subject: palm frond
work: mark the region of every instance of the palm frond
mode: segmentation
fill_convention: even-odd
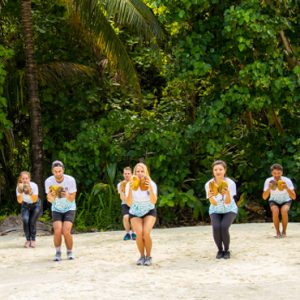
[[[78,75],[86,77],[91,77],[95,74],[95,70],[85,65],[78,64],[67,62],[54,62],[54,63],[39,65],[38,68],[38,78],[41,84],[49,83],[53,83],[54,84],[58,82],[63,78],[78,78]]]
[[[160,41],[164,39],[164,34],[162,29],[159,23],[152,12],[149,7],[139,0],[105,0],[105,8],[107,12],[109,17],[114,17],[117,23],[122,24],[126,24],[135,29],[142,35],[149,40],[154,36]]]
[[[8,0],[0,0],[0,11],[1,9],[5,4],[7,1]]]
[[[122,77],[127,79],[137,93],[140,94],[140,87],[138,77],[132,62],[127,53],[126,50],[106,17],[104,8],[98,0],[74,0],[71,8],[70,6],[70,12],[73,13],[72,19],[75,20],[74,23],[77,27],[81,26],[80,30],[85,33],[86,40],[91,44],[94,49],[98,49],[106,56],[109,61],[109,63],[114,65],[122,72]]]

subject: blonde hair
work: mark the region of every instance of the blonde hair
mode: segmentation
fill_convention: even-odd
[[[135,175],[136,175],[136,171],[138,167],[142,167],[145,173],[145,175],[151,179],[150,176],[147,166],[143,163],[137,163],[134,168],[133,173]]]
[[[30,172],[26,171],[22,171],[22,173],[21,171],[18,177],[17,184],[22,183],[22,180],[21,179],[23,175],[27,175],[29,178],[29,180],[31,180],[31,176]]]

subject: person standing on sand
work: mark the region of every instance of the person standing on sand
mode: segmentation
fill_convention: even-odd
[[[125,192],[126,184],[129,182],[132,175],[132,169],[129,167],[125,167],[123,170],[123,176],[124,180],[117,185],[117,189],[120,196],[120,198],[122,202],[121,207],[123,218],[123,225],[126,232],[123,239],[124,240],[126,241],[132,239],[132,240],[136,240],[136,236],[135,232],[131,232],[130,228],[131,228],[130,222],[129,219],[129,211],[130,207],[127,205],[126,200]]]
[[[283,167],[279,164],[273,164],[271,167],[271,173],[272,177],[270,177],[265,180],[263,193],[262,198],[266,201],[269,197],[269,202],[270,208],[272,212],[272,217],[276,233],[275,237],[277,238],[286,237],[286,231],[288,223],[288,212],[290,208],[292,200],[296,200],[296,195],[292,181],[288,178],[283,176]],[[280,228],[279,213],[281,213],[282,223],[282,232],[280,232]]]
[[[24,246],[26,248],[30,247],[35,248],[36,246],[36,223],[41,211],[41,202],[38,196],[38,188],[37,184],[31,181],[31,177],[30,173],[26,171],[22,171],[19,176],[16,190],[17,200],[20,205],[21,203],[21,214],[23,223],[23,227],[26,239]]]
[[[217,160],[212,165],[213,175],[214,177],[208,181],[205,185],[206,196],[210,202],[209,213],[211,220],[213,231],[213,237],[218,250],[216,257],[218,259],[222,258],[226,259],[230,259],[230,250],[229,252],[230,239],[229,228],[233,222],[237,214],[238,209],[234,199],[236,192],[236,185],[234,181],[227,177],[225,177],[227,169],[227,166],[225,162],[221,160]]]
[[[127,183],[125,191],[127,204],[130,206],[129,215],[132,226],[137,235],[136,242],[138,249],[140,253],[140,257],[136,264],[139,265],[150,266],[152,263],[152,259],[151,255],[152,245],[151,232],[155,224],[157,215],[155,205],[157,201],[157,186],[155,182],[151,180],[146,164],[138,163],[135,167],[133,173],[134,174],[131,178],[129,183]]]
[[[62,234],[64,238],[67,250],[67,257],[70,261],[75,258],[73,251],[73,238],[71,232],[75,218],[76,210],[76,205],[75,201],[77,189],[75,179],[71,176],[64,174],[65,167],[61,161],[56,160],[52,164],[52,174],[54,174],[45,180],[45,189],[47,196],[47,200],[53,204],[51,205],[54,233],[54,243],[56,250],[54,261],[61,261],[61,254]]]

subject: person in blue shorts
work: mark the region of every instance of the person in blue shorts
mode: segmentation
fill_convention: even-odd
[[[271,166],[271,173],[272,177],[270,177],[265,180],[263,193],[262,198],[266,201],[269,197],[269,202],[270,208],[272,212],[272,217],[276,233],[275,237],[277,238],[286,237],[286,233],[288,222],[288,212],[290,208],[292,200],[296,200],[296,195],[292,181],[288,178],[283,176],[283,167],[279,164],[276,163]],[[279,214],[281,214],[282,222],[282,231],[280,231],[280,227]]]
[[[234,181],[226,176],[227,166],[225,162],[221,160],[217,160],[212,164],[213,178],[208,181],[205,185],[206,196],[210,202],[209,213],[211,220],[213,231],[213,237],[218,250],[216,257],[218,259],[222,258],[227,259],[231,258],[229,249],[230,243],[230,239],[229,228],[233,222],[237,214],[238,209],[234,199],[236,195],[236,185]]]
[[[126,233],[125,234],[123,240],[127,241],[128,240],[133,239],[131,240],[136,240],[136,233],[130,230],[131,227],[129,217],[129,211],[130,207],[127,205],[126,200],[125,192],[126,184],[129,182],[132,175],[132,169],[129,167],[125,167],[123,170],[123,176],[124,180],[118,183],[117,188],[121,201],[121,207],[123,218],[123,225]]]
[[[62,235],[64,238],[67,250],[67,257],[70,261],[75,258],[73,251],[73,238],[71,232],[75,218],[76,210],[76,201],[75,203],[77,188],[75,179],[71,176],[64,174],[65,169],[64,164],[60,161],[57,160],[52,163],[52,174],[54,174],[45,180],[45,189],[47,196],[47,200],[52,203],[51,207],[54,233],[54,245],[56,249],[56,253],[53,261],[61,261],[61,253]]]

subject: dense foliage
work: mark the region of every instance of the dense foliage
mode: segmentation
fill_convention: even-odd
[[[73,27],[64,1],[46,1],[34,0],[32,4],[34,23],[36,58],[39,68],[39,82],[42,111],[46,178],[50,173],[50,162],[54,159],[62,159],[67,167],[66,172],[76,178],[79,186],[77,228],[113,229],[121,226],[119,200],[115,186],[121,178],[122,167],[132,166],[141,159],[149,165],[152,177],[159,185],[159,222],[161,226],[199,223],[207,221],[208,202],[204,194],[204,184],[211,176],[211,163],[216,159],[224,159],[229,165],[228,175],[237,182],[240,198],[239,222],[265,218],[267,206],[261,199],[263,182],[269,175],[269,167],[273,162],[283,163],[285,175],[291,178],[297,187],[300,181],[300,80],[299,7],[297,1],[245,0],[236,1],[200,0],[170,0],[144,1],[153,11],[165,33],[165,40],[145,40],[130,26],[116,21],[112,16],[108,19],[134,66],[140,81],[141,95],[118,71],[115,65],[108,65],[105,53],[91,46],[83,32]],[[30,155],[29,115],[24,77],[25,58],[17,7],[9,2],[1,9],[0,57],[11,57],[0,61],[0,98],[0,143],[1,213],[18,209],[14,199],[15,180],[19,171],[31,168]],[[300,206],[295,202],[291,212],[293,220],[300,220]]]

